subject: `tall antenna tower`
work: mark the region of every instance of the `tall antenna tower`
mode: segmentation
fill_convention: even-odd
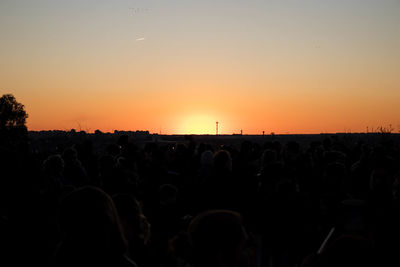
[[[219,122],[217,120],[216,125],[216,135],[218,135],[218,126]]]

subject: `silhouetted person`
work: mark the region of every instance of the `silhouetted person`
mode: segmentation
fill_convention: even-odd
[[[137,266],[134,262],[127,257],[126,253],[127,249],[125,240],[123,236],[118,216],[111,198],[100,189],[93,187],[86,187],[76,190],[67,195],[61,204],[60,217],[60,226],[62,233],[62,239],[56,253],[56,266]]]
[[[142,212],[139,202],[132,196],[127,194],[116,194],[113,198],[116,208],[118,212],[124,234],[125,237],[128,243],[128,248],[129,256],[140,266],[149,266],[151,261],[149,246],[150,240],[150,225]]]
[[[86,171],[79,160],[77,156],[77,151],[73,148],[68,148],[66,149],[65,149],[62,156],[65,164],[64,165],[64,171],[63,175],[64,179],[64,183],[67,185],[72,185],[76,187],[80,187],[87,184],[88,182],[87,175]]]
[[[223,210],[216,210],[203,213],[194,218],[190,224],[188,230],[192,246],[194,263],[196,267],[245,267],[249,265],[248,236],[242,224],[240,215],[234,212]]]
[[[202,196],[203,200],[198,200],[204,202],[204,209],[228,209],[233,210],[237,209],[237,193],[238,187],[236,178],[232,172],[232,160],[231,156],[229,152],[225,150],[221,150],[216,152],[214,156],[214,171],[213,175],[208,178],[203,185]]]
[[[43,166],[44,177],[43,178],[43,182],[41,186],[41,192],[56,192],[60,190],[62,186],[63,176],[64,165],[64,161],[61,156],[57,154],[58,155],[53,155],[49,157],[44,161]]]

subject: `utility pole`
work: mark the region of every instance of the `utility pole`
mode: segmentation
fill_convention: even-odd
[[[217,120],[216,125],[216,135],[218,135],[218,126],[219,122]]]

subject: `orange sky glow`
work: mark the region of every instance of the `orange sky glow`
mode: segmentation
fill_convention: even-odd
[[[358,132],[389,125],[400,132],[400,1],[328,1],[306,0],[301,4],[297,1],[231,1],[192,3],[175,0],[168,5],[159,1],[41,1],[5,1],[0,4],[0,33],[3,38],[0,50],[0,93],[12,93],[26,108],[29,115],[27,127],[31,130],[60,130],[81,129],[89,132],[123,130],[148,130],[153,133],[174,134],[215,134],[215,121],[219,122],[220,134],[242,133],[246,134],[279,133],[315,133]],[[142,11],[132,15],[131,6],[136,6]]]

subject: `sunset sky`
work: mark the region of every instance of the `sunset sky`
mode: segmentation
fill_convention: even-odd
[[[28,126],[29,130],[69,129],[74,128],[88,131],[141,130],[166,134],[183,133],[215,133],[215,122],[220,121],[220,133],[226,134],[239,133],[242,129],[244,134],[287,133],[355,132],[391,124],[396,131],[400,131],[400,0],[158,0],[78,0],[0,0],[0,94],[11,93],[24,105],[29,115]]]

